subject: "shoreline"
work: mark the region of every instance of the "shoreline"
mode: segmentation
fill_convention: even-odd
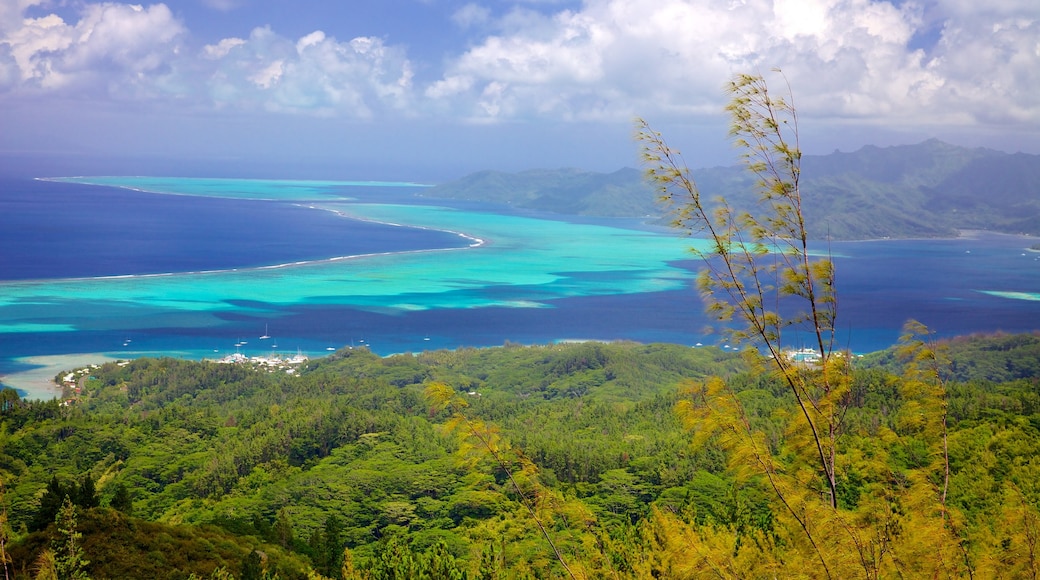
[[[1010,233],[991,230],[985,230],[966,229],[962,230],[957,230],[957,236],[915,237],[890,237],[855,239],[825,240],[814,240],[810,239],[809,241],[836,243],[892,242],[911,241],[950,241],[978,239],[984,236],[996,236],[1014,238],[1020,238],[1026,240],[1039,240],[1040,236],[1023,233]]]
[[[54,378],[58,373],[97,364],[123,360],[104,353],[76,353],[63,355],[37,355],[15,358],[16,362],[33,365],[33,368],[0,376],[0,384],[15,389],[23,400],[39,400],[44,401],[61,398],[63,388],[54,382]]]
[[[217,182],[248,182],[253,183],[276,182],[286,184],[304,184],[320,187],[334,186],[339,187],[370,187],[374,188],[387,187],[414,188],[421,189],[433,187],[434,185],[414,182],[358,181],[340,180],[272,179],[250,178],[213,178],[153,176],[53,176],[49,177],[32,177],[33,180],[46,182],[118,188],[141,193],[160,195],[168,195],[256,201],[293,201],[297,202],[314,201],[329,201],[328,196],[286,198],[276,197],[257,197],[226,195],[218,195],[150,189],[128,185],[100,182],[96,180],[113,179],[144,179],[159,180],[166,179]],[[352,201],[353,197],[337,197],[341,201]]]
[[[155,195],[168,195],[190,197],[207,197],[254,201],[283,201],[302,208],[330,212],[341,218],[387,226],[445,233],[462,239],[465,245],[354,254],[255,266],[224,268],[220,269],[78,277],[66,277],[6,280],[0,280],[0,287],[31,286],[54,283],[201,276],[263,271],[329,264],[342,261],[378,257],[475,249],[492,244],[490,240],[460,231],[427,226],[391,222],[357,215],[338,208],[318,205],[322,203],[349,204],[358,202],[354,198],[318,199],[299,199],[246,198],[230,196],[200,196],[196,194],[149,190],[130,186],[78,181],[74,179],[36,177],[35,180],[111,187]],[[0,374],[0,386],[15,389],[23,399],[44,401],[62,397],[62,386],[53,380],[61,372],[97,364],[127,359],[102,352],[53,355],[31,355],[9,359],[30,368]],[[145,356],[162,356],[157,353],[141,352],[129,359]],[[391,185],[423,187],[423,184],[395,184]]]
[[[13,295],[32,295],[42,293],[46,283],[64,280],[103,280],[107,278],[127,278],[122,282],[112,282],[111,286],[104,284],[95,284],[102,288],[97,291],[100,296],[107,297],[107,288],[115,288],[119,292],[114,292],[111,296],[122,297],[125,291],[127,295],[135,291],[136,285],[144,286],[150,290],[154,287],[161,290],[168,283],[186,286],[185,293],[189,299],[179,298],[178,302],[190,302],[190,297],[194,295],[192,285],[199,284],[212,285],[214,291],[213,298],[209,298],[210,294],[205,294],[203,300],[212,300],[214,304],[219,304],[222,312],[225,307],[228,312],[245,312],[241,318],[235,317],[222,318],[218,317],[218,321],[212,324],[240,324],[244,320],[251,320],[255,318],[262,318],[260,327],[269,318],[273,320],[283,312],[295,313],[306,312],[309,316],[311,312],[321,312],[317,309],[298,308],[287,306],[283,308],[279,306],[272,308],[269,313],[257,310],[250,302],[244,300],[244,305],[233,303],[226,306],[220,302],[225,278],[216,276],[204,278],[197,276],[207,274],[223,274],[233,283],[238,283],[237,273],[245,274],[245,278],[262,278],[287,279],[286,285],[292,284],[296,277],[307,277],[313,273],[324,274],[325,269],[318,267],[302,270],[283,270],[276,272],[272,269],[279,268],[288,268],[294,266],[304,266],[350,259],[359,259],[369,257],[388,256],[386,259],[362,262],[356,264],[336,266],[329,266],[326,270],[337,275],[343,272],[354,272],[356,268],[367,271],[370,264],[377,271],[382,267],[395,268],[399,262],[411,267],[413,263],[422,264],[430,260],[449,263],[455,260],[438,260],[439,257],[450,258],[454,256],[461,258],[461,261],[469,262],[471,258],[483,263],[487,257],[490,261],[488,265],[478,264],[482,267],[495,268],[487,277],[488,280],[497,281],[501,284],[511,283],[513,274],[509,269],[513,264],[504,263],[500,264],[494,259],[498,257],[497,247],[493,247],[490,251],[471,254],[450,254],[408,257],[396,258],[391,257],[398,253],[438,252],[468,249],[489,244],[493,245],[497,242],[505,252],[513,252],[512,238],[509,233],[509,229],[491,227],[475,218],[470,221],[467,213],[465,220],[453,218],[447,215],[440,215],[440,209],[405,211],[406,203],[393,203],[390,199],[382,203],[363,203],[345,202],[338,200],[328,200],[323,203],[305,203],[300,204],[312,209],[331,211],[345,219],[369,221],[375,223],[384,223],[389,226],[415,228],[439,231],[462,237],[443,240],[460,244],[455,247],[445,247],[414,250],[406,250],[391,252],[377,252],[305,261],[289,262],[282,264],[264,265],[247,268],[198,271],[194,272],[174,272],[151,274],[113,276],[97,278],[81,278],[47,279],[41,283],[24,283],[24,289],[17,287],[24,281],[14,281],[8,288]],[[439,284],[443,278],[445,281],[444,299],[438,295],[433,298],[424,298],[413,299],[408,294],[410,282],[402,282],[400,287],[404,289],[399,295],[389,291],[385,294],[395,297],[383,299],[384,294],[380,294],[383,275],[380,273],[371,284],[372,292],[368,294],[359,294],[360,298],[349,302],[345,299],[340,299],[336,293],[339,289],[339,279],[330,274],[329,279],[334,281],[329,282],[322,276],[314,287],[324,291],[327,287],[332,289],[323,293],[311,292],[316,296],[321,297],[323,301],[314,300],[312,304],[318,305],[322,308],[339,309],[345,312],[354,309],[363,311],[362,318],[345,314],[343,318],[328,317],[329,321],[335,320],[327,324],[340,324],[350,332],[355,332],[351,329],[355,326],[366,326],[370,329],[373,325],[367,317],[382,316],[388,313],[395,315],[401,314],[405,315],[410,314],[414,310],[429,310],[434,314],[421,318],[417,317],[413,320],[406,321],[400,325],[410,331],[417,328],[415,336],[422,337],[423,333],[429,334],[432,330],[436,336],[442,334],[441,329],[434,325],[441,319],[435,316],[440,316],[440,312],[448,308],[477,308],[486,306],[496,308],[512,308],[518,304],[522,306],[538,305],[538,300],[543,299],[541,294],[531,294],[524,288],[518,299],[511,299],[512,295],[498,293],[497,287],[495,293],[479,294],[473,291],[472,296],[468,294],[463,294],[457,302],[454,295],[446,293],[456,292],[459,287],[466,289],[470,286],[462,286],[454,281],[454,277],[459,275],[449,267],[445,267],[443,275],[439,270],[429,277]],[[557,272],[552,267],[556,265],[555,261],[547,259],[542,260],[545,264],[540,268],[534,268],[530,271],[539,278],[532,277],[530,281],[525,281],[526,284],[544,284],[549,285],[560,279],[573,278],[574,282],[557,293],[546,292],[547,302],[560,298],[561,308],[569,306],[570,302],[564,303],[565,299],[575,299],[574,304],[581,304],[583,309],[585,302],[577,301],[586,297],[586,279],[589,288],[601,293],[587,294],[596,297],[597,302],[587,301],[591,304],[587,310],[572,310],[594,318],[601,304],[614,304],[600,297],[610,297],[622,295],[614,293],[626,288],[625,284],[630,277],[639,281],[646,279],[657,281],[656,276],[661,276],[660,280],[670,283],[685,274],[681,272],[677,274],[673,273],[670,265],[668,270],[662,269],[663,274],[658,274],[658,270],[647,270],[649,274],[642,274],[643,270],[636,269],[633,274],[626,273],[622,274],[613,274],[622,271],[617,269],[614,260],[614,254],[605,252],[604,263],[604,269],[585,269],[579,265],[572,266],[573,271]],[[42,368],[24,370],[30,365],[25,362],[30,357],[26,356],[7,360],[19,360],[19,365],[13,365],[9,368],[11,372],[5,376],[0,376],[0,380],[6,384],[15,383],[14,387],[27,392],[27,397],[52,397],[58,390],[58,386],[53,384],[54,376],[69,366],[75,366],[65,362],[56,361],[49,364],[39,359],[37,361]],[[915,245],[933,244],[937,247],[952,247],[959,248],[962,254],[965,248],[969,247],[973,249],[978,246],[990,245],[1003,247],[1013,247],[1017,250],[1022,244],[1022,240],[1027,240],[1026,246],[1036,243],[1036,237],[1019,234],[1008,234],[983,230],[963,230],[957,238],[925,238],[907,239],[906,247],[912,250]],[[24,353],[23,346],[32,345],[30,341],[23,339],[15,333],[25,332],[27,337],[51,331],[52,327],[47,325],[43,322],[38,322],[39,318],[34,319],[24,315],[23,319],[12,317],[12,322],[21,324],[18,326],[12,326],[11,339],[7,344],[11,356],[18,357],[19,352]],[[456,327],[448,325],[456,323],[454,318],[449,322],[444,324],[446,329],[443,334],[447,337],[450,332],[452,344],[463,344],[470,340],[455,339],[454,335],[467,336],[475,335],[476,330],[483,330],[483,319],[488,318],[481,314],[466,314],[473,318],[467,321],[468,326],[464,327],[460,326]],[[651,266],[657,267],[655,260],[663,257],[672,256],[670,245],[667,251],[663,250],[658,253],[644,255],[640,254],[631,256],[624,255],[620,256],[634,264],[642,265],[647,259],[651,260]],[[564,224],[567,229],[560,229],[560,239],[576,239],[584,241],[581,237],[574,235],[575,231],[569,224],[577,222],[567,219],[562,219],[558,217],[551,219],[547,216],[541,216],[533,219],[544,219],[546,225],[550,221],[554,221],[558,224]],[[205,309],[183,308],[177,304],[167,305],[165,300],[157,303],[156,308],[163,312],[190,312],[194,317],[197,312],[200,319],[208,315]],[[110,343],[97,344],[98,341],[92,340],[70,348],[80,350],[103,350],[113,348]],[[686,238],[676,235],[667,235],[672,231],[663,227],[653,226],[652,229],[656,232],[664,232],[657,234],[663,238],[676,239],[678,244],[696,241],[692,238]],[[576,245],[575,250],[561,255],[569,260],[572,255],[583,260],[591,253],[586,246]],[[291,297],[299,295],[303,296],[300,303],[309,307],[312,303],[309,299],[311,294],[304,294],[311,291],[305,287],[298,291],[292,287],[293,293],[288,293],[287,285],[287,295]],[[545,324],[529,330],[522,326],[516,326],[531,336],[536,336],[544,332],[543,328],[554,328],[556,320],[552,320],[553,324]],[[500,330],[497,326],[492,328],[484,333],[490,336],[501,334],[505,336],[506,341],[514,339],[506,334],[513,332],[512,327],[506,327]],[[656,285],[644,284],[639,287],[647,289],[635,292],[637,293],[658,291],[663,288],[667,289],[673,287],[662,282]],[[491,241],[453,230],[454,229],[473,229],[483,235],[490,234],[488,238],[502,238]],[[70,294],[72,301],[78,303],[79,297],[72,292],[80,292],[78,288],[67,289],[60,288],[61,292],[54,301],[63,298],[66,291]],[[862,252],[888,253],[886,249],[879,246],[874,246],[874,250],[869,250],[869,244],[865,244],[859,247]],[[614,246],[606,244],[614,239],[615,233],[609,232],[609,237],[602,238],[607,241],[593,247],[598,248],[605,248],[609,250]],[[184,324],[184,328],[193,328],[196,324],[201,327],[211,324],[207,321],[199,322],[193,318]],[[477,275],[484,275],[483,271],[474,270],[475,285],[485,284],[485,278]],[[851,251],[855,246],[847,245],[843,248],[835,243],[835,254],[844,253],[846,249]],[[144,282],[136,282],[130,279],[136,277],[156,277],[155,280]],[[646,322],[642,320],[636,320],[633,324],[633,328],[643,329]],[[672,332],[672,327],[662,321],[660,328],[662,332]],[[567,336],[572,336],[578,333],[567,327],[560,335]],[[24,299],[33,308],[45,309],[49,304],[45,301],[40,302],[40,306],[36,306]],[[188,330],[171,333],[180,336],[191,336],[192,332]],[[114,356],[127,357],[118,349],[108,351]],[[588,224],[595,226],[601,226],[599,219],[589,219]],[[50,347],[52,352],[61,349],[67,345],[63,343]],[[104,354],[87,360],[88,363],[103,360]],[[527,257],[526,245],[516,251],[523,252],[520,257]],[[601,221],[609,223],[616,223],[619,218],[610,218]],[[326,319],[315,318],[315,324],[326,324]],[[351,222],[341,222],[339,228],[350,227]],[[66,330],[79,332],[78,328],[70,324]],[[1025,258],[1018,258],[1019,251],[1014,251],[1015,260],[1027,261]],[[305,329],[298,333],[304,336],[310,336],[309,330]],[[653,240],[653,246],[647,246],[657,252],[657,240]],[[624,219],[624,223],[629,226],[635,222],[635,220]],[[425,226],[406,225],[412,223],[422,223],[433,224]],[[951,303],[950,308],[957,308],[961,303]],[[557,231],[556,226],[547,230],[553,234]],[[522,317],[515,320],[520,320],[526,324],[528,318]],[[878,241],[901,241],[898,239],[883,239]],[[22,317],[21,313],[12,309],[13,314]],[[4,288],[7,282],[0,282],[0,289]],[[149,320],[142,327],[151,328]],[[826,244],[817,242],[818,246],[823,249]],[[272,274],[263,274],[264,270],[272,270]],[[583,319],[575,324],[578,325],[586,324]],[[140,353],[133,356],[148,356],[146,353]],[[601,238],[590,236],[590,240],[599,240]],[[640,236],[640,238],[652,239],[652,236]],[[464,279],[465,284],[471,284],[470,279]],[[31,385],[27,388],[21,386],[27,382]],[[684,252],[685,259],[690,259],[690,255]],[[588,323],[590,327],[603,325]],[[475,344],[480,347],[482,337]],[[490,345],[496,345],[501,342],[496,340]],[[539,254],[552,257],[557,254]],[[201,336],[206,335],[201,330],[197,333]],[[417,349],[421,349],[422,342],[419,341]],[[375,217],[362,217],[366,213]],[[555,241],[555,237],[546,237],[551,241]],[[510,318],[503,318],[503,320],[514,320],[510,314]],[[634,231],[647,231],[634,228],[630,228]],[[529,301],[524,299],[529,296],[534,296]],[[515,222],[504,222],[500,222],[507,225]],[[518,232],[525,232],[525,229],[517,229]],[[970,240],[985,240],[976,243]],[[618,277],[619,281],[613,280],[614,275]],[[187,343],[187,339],[176,344]],[[548,276],[542,276],[543,269]],[[255,271],[255,274],[246,274],[250,271]],[[291,204],[283,204],[283,209]],[[430,206],[434,208],[439,208],[444,206]],[[300,320],[310,320],[305,318],[301,316]],[[659,311],[658,305],[653,312]],[[990,286],[978,286],[985,289]],[[321,344],[321,348],[327,346],[327,344]],[[336,228],[335,222],[330,227]],[[497,225],[499,222],[488,222]],[[328,344],[339,344],[331,341]],[[355,212],[362,214],[360,218]],[[503,282],[499,280],[507,280],[511,282]],[[1030,259],[1029,264],[1035,264]],[[500,276],[500,266],[503,271]],[[526,270],[521,270],[521,273],[526,273]],[[526,262],[519,265],[526,266]],[[71,282],[68,286],[75,286]],[[648,319],[657,320],[649,316]],[[400,299],[396,296],[405,296]],[[363,322],[354,322],[359,319]],[[498,277],[494,279],[491,274]],[[425,276],[425,271],[420,273]],[[642,300],[637,304],[642,305]],[[557,247],[561,244],[553,244]],[[171,277],[168,281],[165,277]],[[326,295],[332,297],[326,299]],[[333,332],[337,336],[341,336],[337,333]],[[573,312],[568,309],[567,313]],[[486,286],[475,286],[481,288]],[[391,288],[396,289],[397,285]],[[695,330],[693,327],[688,330]],[[117,336],[118,339],[124,336]],[[478,214],[475,210],[474,215]],[[34,374],[37,378],[33,379]],[[565,323],[561,322],[561,326]],[[135,342],[135,346],[139,343]],[[28,354],[32,354],[32,350]]]

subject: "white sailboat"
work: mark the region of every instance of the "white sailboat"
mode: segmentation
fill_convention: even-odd
[[[271,338],[268,333],[268,326],[269,325],[265,324],[265,330],[264,335],[263,335],[258,338],[261,340],[266,340],[270,338]]]

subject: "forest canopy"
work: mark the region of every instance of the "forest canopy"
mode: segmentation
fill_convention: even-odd
[[[59,531],[42,513],[56,493],[79,497],[86,481],[94,482],[96,503],[84,500],[76,507],[87,573],[96,578],[186,576],[206,577],[221,569],[240,578],[252,552],[264,553],[264,567],[283,578],[341,577],[345,547],[356,573],[374,574],[394,560],[427,567],[436,554],[473,578],[556,577],[564,574],[506,477],[506,467],[518,475],[570,567],[584,577],[641,578],[655,570],[671,577],[698,576],[689,546],[777,546],[781,521],[762,481],[734,468],[722,439],[696,446],[675,410],[683,382],[719,375],[743,402],[752,422],[778,446],[784,444],[783,424],[793,401],[778,378],[751,371],[739,355],[711,347],[589,343],[428,352],[382,358],[358,348],[309,363],[299,377],[236,365],[148,358],[95,368],[82,393],[70,404],[19,401],[5,391],[0,444],[9,567],[16,577],[32,578],[37,561]],[[1040,378],[1034,375],[1001,382],[977,378],[949,385],[951,479],[948,505],[957,511],[966,550],[958,559],[981,574],[999,561],[1026,570],[1037,565],[1027,555],[1040,489],[1035,485],[1040,451]],[[865,363],[853,370],[847,452],[839,463],[839,497],[842,510],[864,505],[877,484],[906,480],[934,459],[919,426],[906,421],[917,403],[899,388],[898,374]],[[468,402],[465,414],[493,429],[506,460],[504,466],[443,427],[452,418],[423,397],[430,382],[445,383]],[[951,349],[953,364],[1002,368],[1028,353],[1040,359],[1040,335],[967,339],[969,355]]]

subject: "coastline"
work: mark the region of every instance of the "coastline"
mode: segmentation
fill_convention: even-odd
[[[657,240],[655,236],[630,234],[646,232],[623,218],[625,246],[613,246],[621,232],[578,229],[582,223],[601,228],[600,219],[576,220],[532,216],[526,211],[515,220],[508,214],[501,220],[451,212],[409,211],[406,203],[357,203],[328,200],[322,203],[300,204],[350,219],[400,227],[406,224],[434,224],[406,227],[438,230],[463,236],[459,247],[419,250],[414,253],[463,249],[479,242],[495,247],[493,251],[453,254],[426,254],[432,261],[408,258],[399,261],[408,266],[398,275],[395,261],[354,262],[360,275],[324,274],[324,268],[302,268],[283,274],[250,274],[245,280],[231,275],[227,281],[203,274],[245,271],[227,270],[151,274],[155,280],[89,284],[70,284],[56,288],[0,288],[11,293],[10,331],[0,335],[8,355],[22,363],[6,367],[15,382],[22,380],[32,340],[21,337],[60,337],[48,331],[102,330],[98,337],[74,345],[56,344],[47,347],[51,353],[65,349],[107,351],[116,356],[128,356],[112,346],[139,329],[163,328],[159,343],[173,335],[177,349],[208,345],[206,352],[215,352],[212,327],[227,327],[226,336],[240,336],[284,316],[295,330],[275,330],[281,338],[319,336],[320,344],[309,344],[316,352],[366,336],[381,345],[380,332],[390,339],[407,335],[392,352],[405,352],[436,344],[440,346],[495,345],[508,341],[551,340],[551,336],[597,336],[589,329],[608,325],[588,323],[599,318],[615,326],[629,323],[635,340],[658,341],[654,332],[676,333],[671,318],[656,319],[659,303],[644,318],[618,321],[617,312],[641,312],[627,305],[644,303],[617,293],[641,288],[630,295],[668,290],[684,278],[686,270],[656,269],[657,261],[669,259],[672,249],[697,240],[667,234],[668,244],[633,245],[632,240]],[[985,239],[1003,247],[1021,248],[1021,235],[970,229],[957,238],[931,245],[957,246],[958,265],[965,248],[986,245],[969,240]],[[936,289],[919,301],[942,299],[950,312],[967,312],[975,297],[961,279]],[[29,382],[39,393],[29,397],[52,397],[58,389],[50,380],[61,371],[77,365],[54,363],[48,370],[36,369],[41,378]],[[525,314],[535,307],[559,309],[559,314],[540,318]],[[250,268],[257,272],[308,264],[289,262]],[[684,299],[671,303],[673,308],[697,311],[701,310]],[[885,286],[886,294],[913,300],[916,296]],[[71,322],[63,326],[47,323],[66,311]],[[887,253],[887,247],[862,245],[857,251]],[[526,219],[545,220],[547,236],[540,226],[529,229]],[[390,252],[332,258],[341,260],[395,254]],[[983,280],[971,287],[1001,289]],[[167,284],[181,276],[174,289],[167,294]],[[125,319],[134,322],[127,331],[119,330]],[[526,309],[523,317],[511,315],[518,306]],[[438,342],[423,342],[421,337],[433,334]],[[481,238],[468,237],[460,231],[476,231]],[[641,249],[630,256],[621,250],[633,247]],[[995,308],[975,317],[988,320]],[[684,248],[678,261],[690,260]],[[965,272],[978,272],[975,261]],[[614,296],[625,296],[625,301],[611,302]],[[86,297],[96,300],[97,308],[85,301]],[[550,337],[538,338],[542,332],[552,332]],[[835,254],[845,250],[835,243]],[[621,335],[611,327],[609,336]],[[865,318],[872,325],[877,315]],[[876,280],[889,280],[887,272]],[[480,208],[471,215],[485,215]],[[608,228],[620,218],[611,218]],[[655,233],[671,230],[652,228]]]
[[[316,180],[289,180],[242,178],[212,178],[137,176],[75,176],[53,177],[33,177],[35,181],[118,188],[136,192],[149,194],[257,201],[321,202],[331,200],[327,194],[310,195],[270,196],[236,195],[205,193],[139,186],[105,181],[116,179],[161,180],[170,179],[200,183],[234,183],[238,182],[259,183],[277,182],[291,187],[301,185],[318,188],[337,187],[369,187],[374,188],[383,187],[428,188],[432,185],[413,182],[360,181]],[[355,201],[355,197],[335,196],[336,201]]]
[[[1014,238],[1019,238],[1025,240],[1038,240],[1040,237],[1034,235],[1023,233],[1010,233],[992,230],[962,229],[964,230],[957,230],[957,235],[953,236],[918,237],[891,237],[852,239],[829,240],[833,243],[887,242],[918,241],[944,241],[967,240],[978,239],[985,236],[996,236]],[[814,240],[817,241],[828,241],[826,240]]]
[[[381,220],[318,204],[331,202],[327,200],[297,200],[291,201],[292,205],[309,209],[329,212],[343,219],[365,222],[400,228],[409,228],[446,233],[461,239],[464,245],[433,248],[352,254],[247,267],[101,276],[11,280],[0,281],[0,288],[64,282],[186,277],[218,275],[229,273],[286,269],[385,256],[448,252],[474,249],[490,245],[492,241],[462,231]],[[102,352],[53,355],[31,355],[9,359],[29,368],[0,375],[0,386],[14,388],[24,400],[49,400],[62,397],[62,386],[53,380],[60,373],[93,365],[127,359]],[[140,189],[122,185],[107,185],[113,187],[157,195],[180,195],[191,197],[196,194]],[[106,184],[37,177],[41,181],[59,181],[84,185],[102,185]],[[338,198],[332,204],[354,204],[353,198]],[[159,353],[140,352],[130,358],[141,356],[163,356]],[[253,201],[271,201],[271,198],[254,198]]]
[[[121,359],[102,353],[78,353],[65,355],[45,355],[21,357],[14,360],[20,363],[31,365],[35,368],[0,376],[0,382],[5,386],[16,389],[23,400],[48,400],[61,397],[62,387],[56,384],[53,379],[58,373],[88,366],[92,364],[100,364]]]

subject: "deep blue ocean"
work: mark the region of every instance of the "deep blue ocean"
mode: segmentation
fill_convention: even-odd
[[[399,251],[461,244],[453,235],[422,230],[394,228],[366,221],[345,220],[329,212],[314,211],[297,202],[147,194],[116,187],[70,185],[66,183],[21,179],[0,182],[0,280],[52,279],[196,271],[260,266],[346,255]],[[384,188],[379,193],[381,199],[399,199],[412,196],[413,191]]]
[[[381,354],[430,349],[587,339],[716,344],[691,283],[698,264],[669,248],[681,242],[669,232],[618,220],[561,221],[559,216],[511,214],[507,208],[415,198],[421,188],[326,186],[328,199],[351,199],[330,211],[318,201],[237,199],[148,193],[112,187],[8,178],[0,182],[0,376],[28,368],[22,357],[87,353],[119,355],[164,354],[196,358],[241,350],[246,354],[280,351],[320,355],[345,346],[367,346]],[[921,320],[940,336],[1040,330],[1040,253],[1026,251],[1035,239],[981,233],[954,240],[898,240],[831,243],[839,281],[839,343],[859,353],[893,345],[907,319]],[[402,252],[411,254],[330,265],[319,272],[291,268],[251,271],[259,267],[356,255]],[[97,279],[201,271],[227,271],[217,276]],[[449,223],[421,228],[392,225],[399,216]],[[649,244],[626,259],[620,250],[634,241]],[[583,259],[616,238],[618,251]],[[643,254],[661,263],[642,271],[638,261]],[[366,220],[347,219],[355,202]],[[490,243],[463,251],[477,238]],[[588,246],[575,245],[574,238],[588,238]],[[275,340],[257,341],[260,334],[270,334]]]

